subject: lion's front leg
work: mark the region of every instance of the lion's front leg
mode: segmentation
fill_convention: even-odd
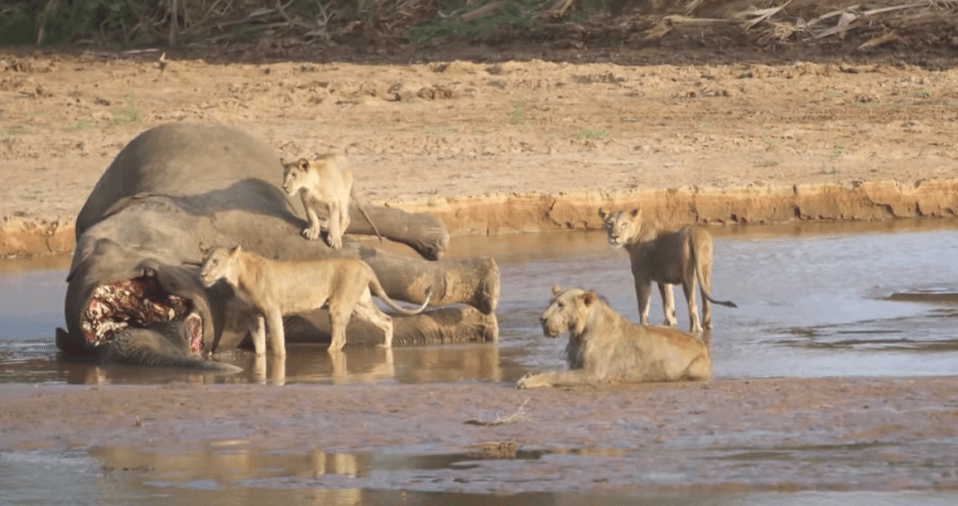
[[[345,230],[343,227],[343,218],[344,210],[342,206],[337,203],[329,203],[329,223],[326,243],[333,249],[338,249],[342,248],[342,237]]]
[[[671,284],[659,282],[658,286],[663,305],[663,310],[665,318],[665,325],[671,327],[675,327],[677,324],[674,301],[673,288]]]
[[[634,281],[638,308],[640,319],[640,323],[644,325],[648,325],[649,319],[649,312],[651,293],[651,281],[637,278]]]
[[[266,325],[270,340],[270,346],[274,355],[277,356],[285,357],[286,353],[285,342],[285,333],[282,319],[282,315],[278,307],[269,309],[266,318]]]
[[[258,315],[251,320],[249,328],[256,356],[266,356],[266,338],[265,321],[263,315]]]
[[[301,235],[308,240],[315,240],[319,238],[321,234],[322,226],[321,227],[322,222],[313,208],[304,200],[304,205],[306,210],[308,221],[308,227],[302,230]]]
[[[590,385],[598,382],[595,376],[581,369],[566,371],[555,371],[536,374],[531,373],[524,376],[517,382],[517,388],[524,389],[560,386]]]

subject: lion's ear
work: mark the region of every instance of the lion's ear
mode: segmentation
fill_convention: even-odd
[[[641,216],[642,210],[637,208],[632,210],[629,213],[632,218],[636,218],[640,216]]]
[[[287,165],[287,162],[284,157],[281,156],[280,158],[280,162],[283,166]]]
[[[234,248],[232,248],[230,252],[230,256],[233,257],[237,256],[241,251],[241,245],[237,244]]]
[[[297,163],[299,168],[304,170],[308,170],[310,165],[309,161],[305,158],[300,158]]]
[[[202,254],[203,252],[204,256],[209,250],[210,249],[203,241],[199,241],[198,244],[198,248]]]
[[[601,208],[599,208],[598,211],[598,216],[604,221],[609,216],[608,213]]]
[[[589,291],[581,294],[580,297],[584,304],[588,306],[595,302],[597,296],[593,291]]]
[[[554,296],[557,295],[562,292],[562,288],[558,285],[553,285],[551,289],[552,293]]]

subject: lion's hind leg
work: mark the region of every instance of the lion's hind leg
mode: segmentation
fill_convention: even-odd
[[[346,331],[353,308],[346,305],[341,302],[335,303],[330,299],[328,310],[330,319],[331,337],[331,342],[328,350],[332,352],[340,350],[346,345]]]
[[[381,346],[388,348],[392,346],[393,334],[393,325],[392,318],[378,309],[372,301],[371,297],[367,296],[358,301],[353,310],[353,315],[371,323],[382,330],[384,334],[384,340]]]
[[[687,301],[688,307],[688,312],[690,323],[690,332],[694,333],[698,333],[702,331],[702,327],[700,323],[695,294],[696,282],[694,277],[689,277],[682,285],[683,291]],[[703,301],[703,306],[707,303],[707,299]]]
[[[691,362],[682,375],[682,379],[691,380],[708,380],[711,376],[711,363],[710,356],[706,353],[704,353],[699,355]]]
[[[673,289],[671,284],[659,282],[658,287],[663,304],[663,309],[665,320],[665,325],[669,327],[675,327],[677,324],[674,301]],[[647,321],[642,323],[647,324]]]

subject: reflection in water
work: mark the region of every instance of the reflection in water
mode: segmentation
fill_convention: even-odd
[[[743,226],[710,228],[716,240],[712,291],[718,298],[736,300],[740,308],[714,307],[711,337],[715,378],[862,375],[958,375],[958,342],[952,330],[958,322],[958,262],[942,262],[958,249],[958,223],[952,219],[871,223],[801,223],[770,227]],[[198,375],[183,370],[101,368],[57,359],[52,330],[62,324],[63,270],[38,270],[0,275],[0,381],[90,383],[151,383],[177,381],[204,383],[317,383],[477,381],[512,382],[527,371],[563,367],[564,339],[544,339],[537,320],[546,305],[552,284],[597,289],[616,311],[633,321],[639,320],[626,252],[608,247],[602,232],[519,234],[512,236],[455,238],[450,256],[490,254],[500,262],[501,296],[498,312],[500,342],[492,344],[396,348],[390,353],[372,346],[349,346],[339,356],[329,356],[322,345],[290,343],[286,361],[256,359],[250,352],[238,351],[220,358],[244,368],[244,372],[233,376]],[[652,302],[652,323],[661,323],[661,302],[655,293]],[[679,322],[687,322],[685,303],[676,307]]]
[[[720,482],[666,494],[656,492],[656,485],[684,479],[685,471],[673,468],[652,473],[636,472],[651,458],[672,463],[691,456],[717,468],[739,469],[746,474],[755,466],[779,466],[786,470],[810,462],[833,462],[837,472],[869,472],[870,465],[898,468],[907,473],[915,461],[900,461],[902,455],[881,444],[821,446],[756,450],[745,447],[698,452],[693,456],[665,455],[646,449],[570,449],[552,452],[519,450],[512,458],[493,458],[473,453],[426,455],[384,454],[351,454],[321,451],[267,452],[251,448],[246,441],[216,441],[190,452],[101,446],[85,452],[16,451],[0,453],[0,504],[24,505],[41,504],[241,505],[248,504],[318,505],[415,504],[423,506],[456,504],[537,505],[579,504],[612,505],[626,504],[675,506],[682,505],[749,506],[753,505],[848,504],[890,505],[899,504],[949,505],[958,500],[956,492],[862,492],[820,491],[769,493],[767,484],[739,485],[729,489]],[[841,477],[834,478],[835,488],[841,491]],[[624,487],[629,494],[609,492]],[[571,472],[583,479],[570,480]]]

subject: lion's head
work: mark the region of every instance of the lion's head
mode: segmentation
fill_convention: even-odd
[[[545,336],[554,338],[567,331],[575,335],[583,334],[592,305],[597,301],[598,297],[595,292],[574,288],[564,290],[557,286],[553,286],[552,291],[553,296],[548,307],[539,319]]]
[[[204,251],[204,257],[201,270],[201,277],[204,283],[207,287],[211,286],[221,279],[225,279],[231,284],[236,284],[237,273],[236,262],[242,247],[238,245],[231,249],[220,247],[212,248]],[[202,245],[200,249],[205,249]]]
[[[288,162],[282,159],[280,160],[284,170],[283,182],[282,186],[284,191],[289,195],[293,195],[301,189],[307,184],[309,177],[310,163],[306,158],[301,158],[294,162]]]
[[[633,238],[637,237],[641,229],[642,221],[642,211],[639,209],[634,209],[630,211],[617,211],[609,213],[600,208],[598,213],[606,230],[609,244],[615,247],[621,247],[630,242]]]

